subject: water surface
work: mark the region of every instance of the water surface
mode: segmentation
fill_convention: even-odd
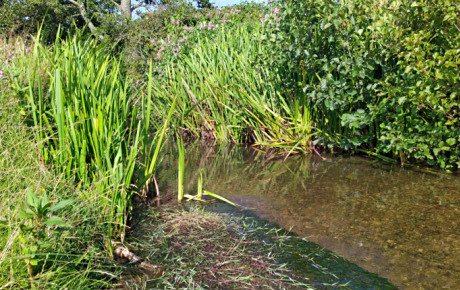
[[[379,161],[358,157],[327,156],[326,162],[315,156],[290,158],[286,160],[270,160],[270,156],[259,153],[251,148],[239,146],[214,146],[195,144],[186,147],[185,191],[194,195],[200,168],[203,173],[204,189],[221,195],[239,204],[250,208],[260,217],[292,231],[348,259],[368,271],[376,273],[402,288],[413,289],[460,288],[460,177],[455,175],[435,174],[383,164]],[[160,191],[174,196],[177,188],[177,155],[174,146],[170,146],[159,170]]]

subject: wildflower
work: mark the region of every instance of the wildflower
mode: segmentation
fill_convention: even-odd
[[[136,87],[138,87],[140,82],[140,80],[138,79],[135,84]]]
[[[0,71],[0,79],[2,79],[4,77],[3,72],[4,71]]]

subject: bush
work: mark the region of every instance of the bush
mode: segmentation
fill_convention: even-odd
[[[342,148],[346,150],[359,148],[400,157],[401,162],[425,161],[432,165],[437,164],[446,169],[460,167],[459,76],[460,36],[458,15],[460,8],[450,1],[400,1],[376,3],[370,0],[348,1],[298,0],[286,0],[284,4],[282,21],[276,39],[276,47],[280,52],[280,66],[283,71],[295,70],[295,74],[287,74],[291,86],[302,96],[308,99],[321,133],[316,142],[324,146]]]

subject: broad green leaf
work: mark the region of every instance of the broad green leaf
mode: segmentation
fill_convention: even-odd
[[[63,208],[73,203],[73,200],[71,199],[66,199],[68,200],[64,200],[59,202],[50,208],[49,211],[52,212]]]
[[[36,208],[39,206],[39,201],[36,195],[29,189],[27,191],[27,202],[29,206]]]
[[[35,216],[35,213],[28,207],[23,207],[25,208],[21,208],[20,211],[19,217],[22,218],[31,218]]]
[[[54,225],[62,227],[70,227],[70,225],[66,224],[63,220],[62,218],[56,216],[52,216],[43,223],[52,226]]]
[[[43,208],[48,204],[48,200],[46,192],[41,199],[40,207],[41,206]]]

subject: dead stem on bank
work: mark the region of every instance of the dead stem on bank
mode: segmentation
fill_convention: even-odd
[[[277,289],[285,289],[308,288],[307,284],[300,283],[284,266],[277,263],[272,257],[261,250],[261,245],[265,246],[263,241],[252,239],[243,234],[241,225],[236,218],[225,218],[216,214],[203,212],[197,209],[185,210],[180,210],[168,207],[158,211],[155,215],[153,224],[143,225],[139,228],[135,228],[133,235],[129,240],[138,253],[154,264],[161,264],[163,268],[163,276],[145,279],[144,281],[125,281],[123,286],[128,287],[153,288],[177,288],[246,289],[262,288]],[[139,235],[140,240],[134,235]]]

